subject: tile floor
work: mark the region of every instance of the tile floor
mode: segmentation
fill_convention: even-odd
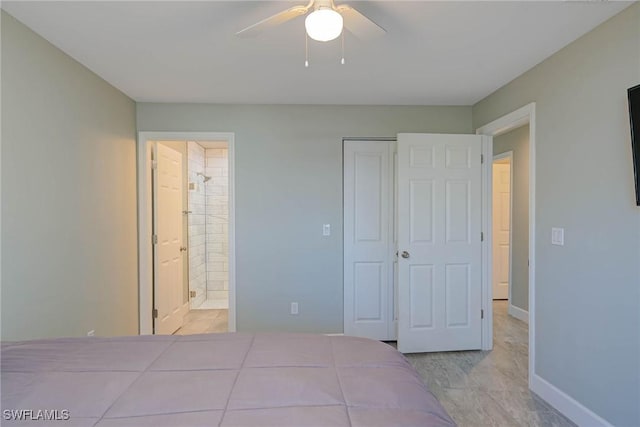
[[[190,310],[184,318],[183,326],[174,333],[176,335],[187,335],[207,333],[219,333],[228,331],[228,310],[222,309],[197,309],[193,310]]]
[[[470,351],[438,353],[411,354],[406,356],[418,371],[427,385],[460,427],[473,426],[547,426],[570,427],[575,425],[552,407],[528,390],[528,324],[507,315],[507,301],[494,301],[494,347],[492,351]]]
[[[473,427],[490,426],[509,427],[514,426],[575,427],[573,423],[528,390],[528,326],[519,320],[507,315],[507,301],[494,301],[494,349],[490,351],[474,351],[410,354],[406,356],[445,408],[460,427]],[[222,332],[227,332],[227,310],[198,310],[190,310],[185,319],[185,324],[175,333],[181,335]]]
[[[205,299],[199,306],[191,308],[193,310],[214,309],[219,310],[223,309],[228,310],[228,299],[223,300],[221,299]]]

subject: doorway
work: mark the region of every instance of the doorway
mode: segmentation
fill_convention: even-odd
[[[492,170],[493,179],[492,190],[493,260],[493,278],[492,282],[493,300],[508,300],[511,289],[511,244],[512,189],[512,165],[513,151],[494,155]]]
[[[488,313],[488,320],[483,326],[483,335],[489,338],[489,346],[482,346],[486,350],[492,349],[494,339],[504,344],[505,339],[513,344],[515,335],[509,333],[513,330],[521,330],[518,340],[523,340],[522,345],[528,355],[528,376],[530,389],[535,375],[535,166],[535,103],[531,103],[490,123],[477,129],[476,133],[493,137],[492,149],[487,154],[499,161],[511,155],[509,175],[509,209],[505,200],[500,203],[492,196],[492,213],[487,214],[488,222],[487,227],[491,229],[491,259],[486,263],[491,267],[489,273],[491,286],[483,299],[485,312]],[[506,254],[499,255],[500,246],[505,253],[504,237],[495,235],[496,221],[508,216],[509,220],[508,266],[501,269],[501,261],[494,259],[496,255],[502,259],[502,267],[508,258]],[[508,296],[507,301],[494,300],[494,288],[494,284],[502,281],[508,276]],[[486,188],[499,192],[495,187],[505,180],[504,171],[494,174],[493,166],[485,181]],[[510,213],[496,212],[497,208]]]
[[[529,289],[528,265],[529,257],[529,125],[526,124],[494,137],[493,188],[493,231],[493,300],[505,300],[507,305],[507,314],[528,323],[529,301],[528,295]]]
[[[140,334],[198,333],[235,331],[235,248],[234,181],[234,138],[232,133],[140,132],[138,144],[138,161],[140,280]],[[180,191],[166,191],[168,177],[180,175]],[[180,267],[166,275],[168,260],[179,260]],[[181,311],[173,310],[168,317],[166,308],[180,305]],[[171,158],[170,162],[160,162],[159,148],[165,154],[163,158]],[[171,229],[171,237],[164,235]],[[173,245],[180,251],[171,251]]]
[[[189,257],[189,289],[191,310],[229,310],[229,280],[228,257],[229,247],[228,234],[229,218],[228,143],[224,141],[187,141],[188,165],[188,209],[186,213],[188,217]]]
[[[398,340],[398,350],[405,353],[467,350],[482,348],[482,330],[483,260],[487,246],[482,236],[483,205],[482,172],[482,153],[490,147],[490,138],[474,135],[432,134],[398,134],[397,139],[344,139],[344,154],[344,334],[383,340]]]

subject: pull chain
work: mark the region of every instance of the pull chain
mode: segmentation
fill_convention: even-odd
[[[308,68],[309,66],[309,62],[308,43],[308,35],[305,30],[305,68]]]
[[[342,52],[341,65],[344,65],[345,63],[345,39],[344,30],[343,30],[341,35],[342,47]]]

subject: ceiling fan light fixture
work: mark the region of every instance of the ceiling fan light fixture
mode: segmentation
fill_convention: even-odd
[[[305,26],[308,36],[314,40],[324,42],[336,39],[343,32],[343,19],[340,13],[332,9],[326,8],[319,8],[307,16],[305,20]]]

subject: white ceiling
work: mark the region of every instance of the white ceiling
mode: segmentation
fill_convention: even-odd
[[[346,34],[346,65],[340,65],[340,40],[327,43],[310,42],[310,68],[304,68],[304,18],[297,18],[256,38],[244,39],[234,36],[236,31],[295,4],[303,4],[307,1],[236,1],[88,2],[2,2],[2,8],[109,82],[137,101],[168,102],[280,104],[472,105],[629,5],[625,2],[588,1],[500,2],[351,1],[352,5],[386,29],[388,35],[374,41],[362,42]]]

